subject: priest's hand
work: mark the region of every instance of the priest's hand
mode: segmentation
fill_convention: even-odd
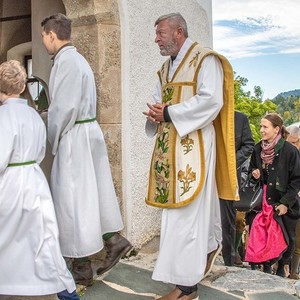
[[[152,122],[158,123],[164,121],[163,111],[166,104],[162,104],[158,103],[154,104],[147,103],[149,110],[148,112],[143,112],[144,115],[146,115],[148,120]]]

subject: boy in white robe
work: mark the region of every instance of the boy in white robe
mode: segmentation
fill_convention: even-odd
[[[106,146],[103,134],[96,118],[96,107],[97,101],[95,80],[92,70],[87,61],[70,42],[71,34],[71,21],[64,15],[59,13],[46,18],[41,22],[43,42],[49,54],[54,55],[49,84],[50,105],[48,111],[48,138],[51,145],[54,158],[51,174],[51,189],[58,221],[61,247],[63,256],[73,260],[71,270],[76,283],[88,286],[93,283],[93,271],[88,256],[99,252],[105,244],[107,255],[104,261],[97,270],[97,274],[100,275],[112,268],[132,247],[128,240],[116,233],[124,228],[111,174]]]
[[[0,249],[0,294],[9,295],[45,295],[57,293],[59,298],[63,300],[68,299],[79,300],[73,278],[67,267],[60,250],[56,217],[49,187],[46,179],[39,165],[45,156],[46,132],[44,123],[36,111],[28,105],[26,100],[18,97],[24,91],[26,82],[26,71],[18,61],[11,60],[0,65],[0,117]]]
[[[187,300],[198,299],[198,283],[210,272],[215,259],[221,249],[221,225],[218,192],[224,192],[225,199],[231,196],[234,200],[236,191],[236,177],[235,164],[223,166],[227,173],[227,180],[233,179],[230,183],[225,181],[229,188],[217,188],[216,175],[216,166],[218,151],[225,149],[230,156],[223,157],[220,162],[235,161],[233,114],[233,98],[223,97],[223,81],[233,83],[233,76],[231,66],[225,58],[210,49],[204,49],[197,43],[193,43],[188,37],[187,26],[183,17],[178,12],[159,17],[155,23],[156,29],[156,37],[155,41],[159,46],[161,55],[170,57],[163,65],[158,73],[159,79],[153,96],[155,104],[148,104],[149,110],[143,113],[147,116],[146,131],[148,136],[156,136],[156,142],[151,163],[149,185],[146,200],[147,204],[163,208],[162,214],[160,248],[159,254],[152,278],[159,281],[168,282],[176,285],[175,289],[168,294],[158,299],[163,300]],[[216,121],[229,126],[223,129],[228,139],[218,136],[220,125],[215,125]],[[231,145],[219,146],[215,145],[223,140]],[[218,172],[223,169],[219,165]],[[232,83],[229,89],[233,91]]]

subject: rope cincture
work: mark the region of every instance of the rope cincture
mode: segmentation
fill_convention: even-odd
[[[96,117],[94,118],[82,120],[79,120],[75,121],[75,124],[79,124],[92,122],[96,121]]]
[[[10,163],[9,162],[8,167],[15,167],[29,165],[34,164],[37,162],[34,160],[30,161],[29,161],[17,163]]]

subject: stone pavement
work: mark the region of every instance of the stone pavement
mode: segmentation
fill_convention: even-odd
[[[224,267],[221,256],[219,256],[216,261],[211,274],[199,284],[199,300],[236,300],[240,299],[259,300],[294,300],[299,299],[300,281],[292,280],[264,273],[260,271],[252,271],[245,264],[245,268],[229,267]],[[156,254],[145,254],[139,253],[137,256],[123,259],[110,271],[99,277],[95,277],[95,282],[92,286],[87,288],[78,286],[78,290],[82,300],[150,300],[165,294],[174,288],[172,285],[154,281],[150,278],[156,258]],[[0,300],[57,300],[55,295],[46,297],[14,297],[0,296]],[[96,270],[99,261],[93,259],[93,268]]]
[[[264,273],[260,271],[253,271],[248,267],[241,268],[235,267],[224,267],[221,255],[216,260],[215,265],[211,274],[199,284],[199,299],[204,300],[235,300],[239,299],[260,300],[287,300],[298,299],[297,294],[296,281]],[[88,288],[82,292],[82,300],[135,300],[154,299],[169,292],[173,289],[173,285],[152,281],[151,276],[156,257],[156,254],[138,254],[137,257],[133,257],[124,260],[112,269],[108,274],[104,274],[103,278],[98,278],[93,286]]]

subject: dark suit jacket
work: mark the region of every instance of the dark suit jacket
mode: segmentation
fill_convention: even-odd
[[[253,150],[255,143],[252,137],[252,135],[247,115],[237,111],[235,111],[235,142],[236,158],[236,162],[237,168],[241,166],[244,161],[248,158],[249,158]]]
[[[247,115],[237,111],[235,111],[235,140],[236,160],[238,183],[241,184],[241,173],[246,174],[248,173],[248,163],[245,163],[252,153],[255,143],[252,137],[249,121]]]

